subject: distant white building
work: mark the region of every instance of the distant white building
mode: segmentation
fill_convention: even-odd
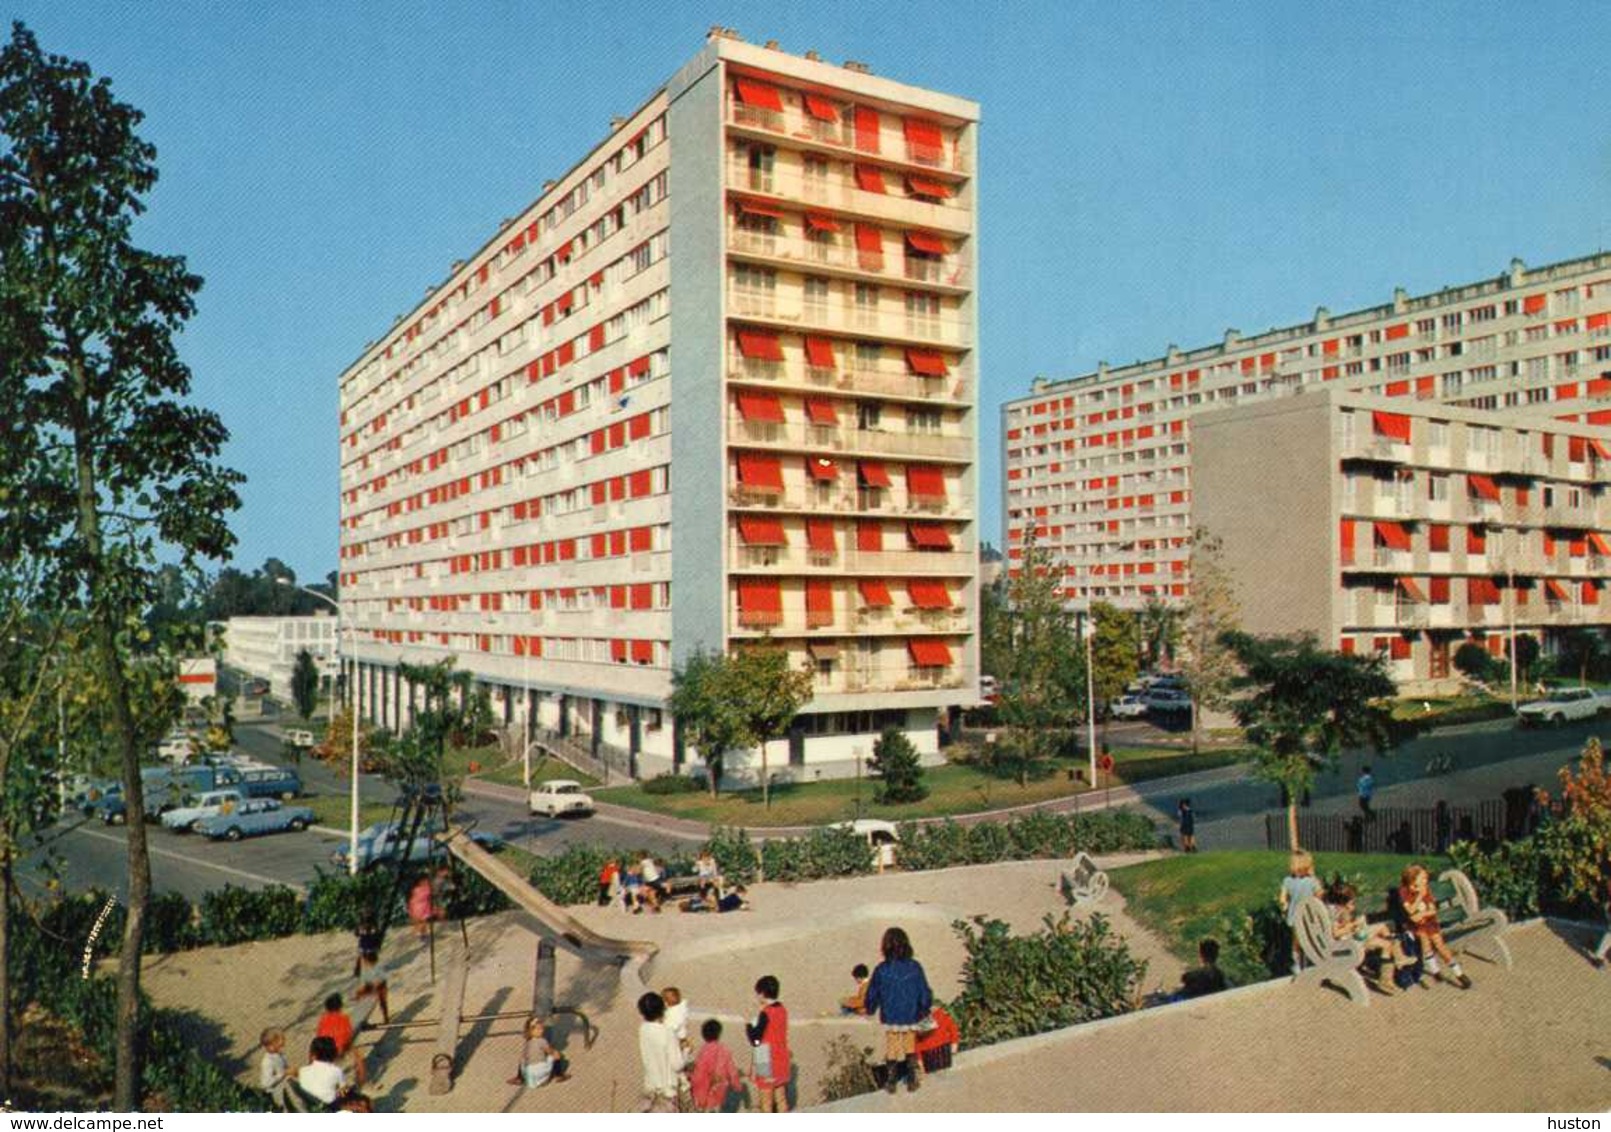
[[[298,654],[305,649],[311,654],[320,671],[322,693],[338,671],[338,619],[332,615],[318,614],[312,616],[262,617],[235,617],[222,624],[225,642],[224,663],[237,671],[269,682],[271,695],[283,700],[291,699],[291,680]]]
[[[216,694],[216,661],[211,657],[181,659],[178,680],[185,693],[188,702],[193,704]]]

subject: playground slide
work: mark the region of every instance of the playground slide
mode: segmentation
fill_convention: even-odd
[[[540,893],[511,866],[472,841],[467,832],[461,828],[452,828],[443,837],[445,848],[466,866],[483,877],[536,919],[539,923],[580,952],[585,959],[597,962],[624,964],[633,960],[646,960],[658,951],[657,945],[644,941],[618,940],[600,935],[583,925],[560,906]]]

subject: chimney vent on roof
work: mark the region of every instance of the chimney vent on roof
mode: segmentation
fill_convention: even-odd
[[[1526,266],[1523,260],[1518,257],[1512,259],[1509,269],[1510,286],[1519,286],[1521,281],[1521,277],[1526,271]]]
[[[556,186],[557,182],[551,179],[543,181],[542,189],[545,193],[552,190]]]
[[[1239,329],[1233,328],[1227,328],[1224,338],[1224,348],[1228,349],[1232,348],[1240,343],[1240,333]]]
[[[612,132],[620,129],[626,123],[626,118],[619,116],[612,116],[610,120],[610,128]]]
[[[843,65],[844,69],[859,74],[871,74],[871,69],[866,63],[854,60],[846,60]]]
[[[804,54],[804,58],[810,61],[820,61],[821,57],[819,52],[813,49],[814,50],[807,50]]]
[[[1329,324],[1329,309],[1323,306],[1316,308],[1313,326],[1314,330],[1319,331],[1325,329]]]
[[[763,47],[768,50],[776,51],[780,50],[779,41],[774,39],[765,41]]]
[[[1406,290],[1402,287],[1396,287],[1393,294],[1393,309],[1395,313],[1402,313],[1407,309],[1408,295]]]
[[[707,31],[707,41],[722,37],[724,30],[720,25],[711,25]]]
[[[456,272],[464,266],[464,260],[454,260],[450,267],[450,272]]]
[[[736,28],[730,27],[723,28],[723,34],[725,38],[738,42],[743,42],[742,37]]]

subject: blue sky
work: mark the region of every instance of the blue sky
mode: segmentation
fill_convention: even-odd
[[[1611,238],[1611,90],[1603,15],[1591,4],[1326,5],[898,2],[623,5],[542,2],[205,4],[13,0],[10,13],[31,25],[46,50],[85,60],[147,115],[143,134],[158,147],[162,177],[137,234],[148,247],[184,254],[207,282],[182,343],[200,401],[218,409],[233,434],[226,460],[247,474],[235,562],[247,569],[276,554],[309,579],[336,566],[336,375],[434,283],[604,136],[610,116],[632,111],[699,47],[709,24],[733,24],[752,43],[775,37],[786,51],[865,60],[877,74],[974,98],[982,107],[979,207],[982,537],[999,542],[999,404],[1024,392],[1035,374],[1059,377],[1218,340],[1229,325],[1248,333],[1386,301],[1396,285],[1417,293],[1500,274],[1514,255],[1534,266],[1601,250]]]

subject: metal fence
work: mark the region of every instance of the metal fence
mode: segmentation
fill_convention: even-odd
[[[1312,852],[1442,853],[1454,841],[1467,840],[1490,843],[1523,836],[1536,824],[1527,799],[1508,791],[1509,797],[1438,808],[1379,808],[1368,818],[1361,814],[1315,814],[1299,812],[1298,833],[1302,847]],[[1269,849],[1290,849],[1287,814],[1284,810],[1265,813],[1266,844]]]

